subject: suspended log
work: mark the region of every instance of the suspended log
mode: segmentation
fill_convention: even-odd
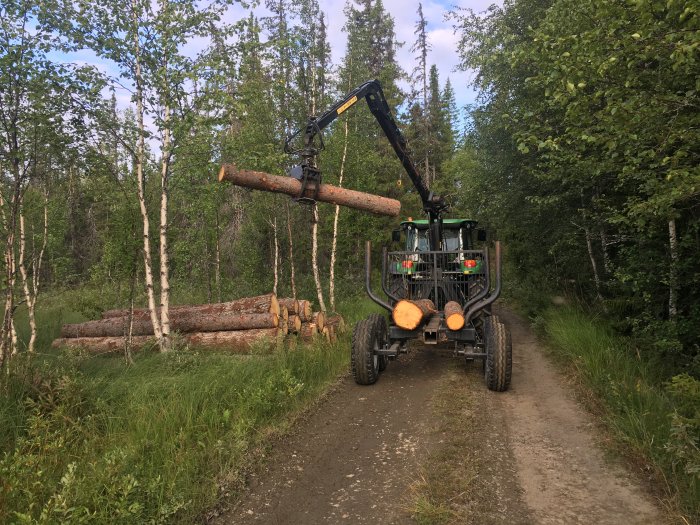
[[[207,315],[217,315],[228,312],[243,313],[272,313],[280,315],[280,306],[275,294],[266,294],[260,296],[243,298],[223,303],[218,303],[195,305],[188,305],[174,306],[169,308],[169,313],[171,316],[176,312],[186,311],[194,313],[196,312]],[[116,310],[108,310],[102,313],[102,319],[128,316],[129,309],[118,309]],[[134,309],[134,319],[141,318],[150,319],[150,311],[144,308]]]
[[[380,215],[385,215],[394,217],[400,215],[401,203],[397,200],[321,183],[316,200],[348,207]],[[268,173],[239,169],[233,164],[224,164],[219,171],[218,178],[219,182],[227,181],[239,186],[266,191],[286,194],[297,198],[301,191],[301,182],[293,177],[272,175]],[[310,198],[314,195],[309,191],[305,196]]]
[[[316,324],[319,332],[322,332],[324,327],[325,327],[325,314],[322,312],[314,312],[311,317],[311,322],[312,322]]]
[[[246,313],[224,312],[217,315],[207,315],[194,311],[184,310],[173,312],[170,318],[170,327],[172,331],[183,333],[243,330],[270,328],[276,328],[281,325],[278,315],[272,313],[254,314]],[[61,336],[65,338],[88,337],[112,337],[125,335],[128,331],[128,319],[120,316],[104,319],[75,324],[67,324],[62,327]],[[140,317],[132,321],[132,335],[137,336],[154,335],[153,327],[150,318]]]
[[[262,351],[270,351],[274,349],[283,333],[277,328],[261,329],[234,331],[206,332],[185,334],[181,337],[187,343],[194,346],[209,348],[213,348],[230,351],[234,353],[249,353],[252,348],[258,348]],[[52,344],[54,348],[66,347],[83,349],[93,353],[101,353],[120,352],[124,350],[126,337],[80,337],[76,338],[62,338],[54,340]],[[132,338],[132,351],[143,349],[147,345],[155,344],[154,338],[147,336],[137,336]]]
[[[397,302],[393,309],[392,316],[395,324],[401,328],[408,330],[414,330],[421,324],[426,317],[436,312],[434,304],[430,299],[419,299],[417,300],[401,300]]]
[[[280,306],[283,306],[287,308],[290,315],[294,314],[295,315],[299,313],[299,304],[298,300],[291,298],[278,298],[278,303],[279,301]]]
[[[344,333],[346,329],[346,325],[344,319],[340,315],[336,314],[337,315],[327,317],[325,320],[325,325],[334,327],[335,334],[340,334]]]
[[[464,327],[465,319],[462,307],[456,301],[450,301],[445,305],[444,312],[446,325],[451,330],[460,330]]]
[[[288,321],[288,329],[289,333],[297,334],[301,330],[302,322],[298,315],[290,315]]]
[[[298,313],[300,317],[303,322],[307,322],[311,320],[312,310],[312,306],[310,301],[304,300],[299,300],[298,303],[299,308]]]

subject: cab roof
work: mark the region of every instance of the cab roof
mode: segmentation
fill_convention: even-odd
[[[443,228],[448,229],[457,229],[464,227],[471,229],[475,228],[479,221],[468,219],[443,219]],[[401,222],[401,227],[404,228],[411,226],[420,229],[427,229],[429,225],[429,221],[425,219],[419,220],[409,220]]]

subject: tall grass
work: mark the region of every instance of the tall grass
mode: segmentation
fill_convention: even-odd
[[[237,490],[244,469],[257,459],[272,437],[289,423],[290,417],[314,400],[341,371],[348,369],[348,334],[335,344],[319,341],[311,345],[289,345],[274,355],[233,356],[194,348],[167,354],[141,353],[131,367],[120,357],[86,357],[51,351],[44,342],[38,355],[30,360],[21,355],[13,361],[12,373],[0,381],[0,523],[159,523],[170,522],[191,523],[228,492]],[[92,316],[75,310],[76,303],[103,309],[97,300],[76,297],[62,302],[48,300],[42,312],[46,341],[50,341],[62,323]],[[352,313],[364,311],[369,305],[360,304]]]
[[[671,508],[679,509],[688,519],[700,521],[700,401],[700,383],[686,375],[677,376],[670,382],[664,381],[660,365],[646,359],[636,351],[630,340],[614,335],[603,319],[594,317],[575,308],[549,309],[537,322],[545,333],[555,354],[575,370],[576,375],[592,394],[591,399],[599,406],[602,417],[626,455],[648,464],[648,468],[660,478]]]

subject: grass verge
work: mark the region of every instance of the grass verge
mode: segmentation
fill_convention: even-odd
[[[141,353],[132,367],[117,357],[87,357],[46,351],[30,361],[20,354],[13,360],[11,373],[0,381],[0,523],[191,523],[217,502],[224,493],[237,485],[242,472],[269,440],[270,435],[286,427],[293,416],[317,398],[348,365],[348,334],[333,345],[322,340],[312,345],[292,347],[271,356],[234,356],[193,349],[164,354]],[[369,306],[361,304],[353,310],[361,313]],[[61,312],[61,320],[71,316]]]
[[[536,326],[547,338],[551,352],[572,371],[580,384],[589,404],[612,432],[620,452],[641,467],[665,492],[661,498],[678,523],[700,523],[700,382],[685,374],[675,376],[669,381],[664,380],[659,368],[636,352],[629,340],[614,335],[604,321],[574,308],[551,308],[536,320]]]

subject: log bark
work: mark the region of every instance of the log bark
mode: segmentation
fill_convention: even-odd
[[[336,334],[340,334],[344,333],[346,329],[346,325],[344,320],[341,316],[336,314],[337,315],[327,317],[325,320],[325,325],[334,327]]]
[[[311,320],[312,311],[312,307],[310,301],[304,300],[298,300],[299,308],[298,314],[303,322],[307,322]]]
[[[278,303],[279,301],[280,306],[283,306],[287,308],[290,315],[295,315],[299,313],[299,303],[296,299],[292,298],[278,298]]]
[[[301,338],[305,340],[309,340],[315,337],[318,333],[318,329],[316,323],[303,323],[300,330],[299,334]]]
[[[289,316],[287,308],[283,306],[280,307],[279,323],[278,327],[281,329],[285,336],[288,332],[288,322]]]
[[[316,323],[317,327],[320,332],[324,330],[325,324],[325,314],[322,312],[314,312],[311,318],[311,322]]]
[[[198,312],[184,311],[175,311],[171,313],[170,325],[173,330],[182,333],[228,331],[270,328],[276,328],[282,325],[279,316],[273,313],[256,314],[228,312],[215,315],[204,315]],[[119,317],[103,319],[76,324],[67,324],[62,327],[61,334],[62,338],[93,337],[115,337],[128,334],[129,325],[128,318]],[[153,326],[150,320],[146,315],[132,320],[132,336],[149,336],[154,335]]]
[[[330,343],[335,343],[337,340],[337,332],[335,327],[330,325],[328,325],[324,327],[324,332],[328,331],[328,335]]]
[[[280,320],[280,324],[287,324],[289,317],[289,312],[287,308],[283,306],[280,306],[280,312],[279,316]]]
[[[348,207],[380,215],[385,215],[395,217],[399,215],[402,204],[397,200],[321,183],[316,200]],[[256,171],[238,169],[234,164],[224,164],[220,169],[218,177],[219,182],[227,181],[237,185],[249,188],[285,194],[295,197],[299,196],[301,189],[301,182],[294,178],[286,176],[278,176]],[[313,197],[310,191],[305,197]]]
[[[420,299],[418,300],[400,300],[395,306],[393,310],[392,315],[395,324],[401,328],[408,330],[414,330],[421,324],[426,317],[436,312],[434,304],[430,299]]]
[[[249,353],[254,348],[263,351],[271,351],[276,347],[277,343],[283,335],[277,327],[267,329],[260,329],[237,331],[206,332],[186,334],[182,337],[186,343],[195,346],[225,350],[235,353]],[[72,348],[80,348],[96,354],[116,352],[123,352],[126,337],[80,337],[78,338],[61,338],[53,341],[52,347],[57,348],[65,347]],[[149,345],[155,345],[157,340],[152,336],[138,336],[132,338],[132,351],[140,350]]]
[[[297,334],[301,330],[302,322],[298,315],[290,315],[288,321],[288,329],[289,333]]]
[[[464,326],[465,320],[462,307],[456,301],[450,301],[445,305],[444,312],[446,325],[451,330],[461,330]]]
[[[210,304],[173,306],[169,310],[171,315],[176,312],[188,311],[192,313],[199,313],[209,315],[216,315],[229,312],[234,313],[274,313],[280,316],[280,308],[278,300],[274,294],[268,294],[260,296],[243,298],[227,302]],[[118,317],[124,317],[129,314],[127,309],[117,309],[104,311],[101,317],[104,319]],[[139,309],[134,309],[134,318],[137,319],[143,317],[151,318],[149,309],[141,308]]]

